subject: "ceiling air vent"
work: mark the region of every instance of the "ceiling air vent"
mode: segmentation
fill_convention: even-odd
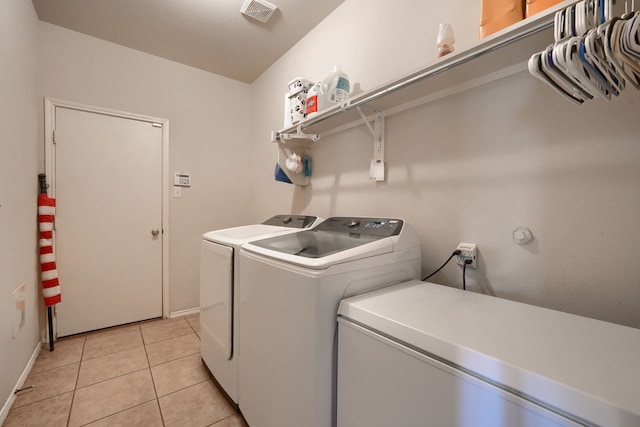
[[[241,13],[258,20],[264,23],[271,17],[277,8],[278,7],[264,0],[246,0],[241,9]]]

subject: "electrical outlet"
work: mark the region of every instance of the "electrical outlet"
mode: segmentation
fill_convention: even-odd
[[[461,254],[456,256],[456,262],[460,265],[464,265],[466,260],[471,259],[472,263],[466,266],[475,269],[477,265],[477,245],[472,243],[460,243],[457,248],[457,249],[461,251]]]

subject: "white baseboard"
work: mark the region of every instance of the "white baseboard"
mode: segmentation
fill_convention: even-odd
[[[192,315],[198,314],[200,311],[200,309],[201,308],[197,307],[195,308],[173,312],[169,314],[169,318],[174,318]]]
[[[15,386],[0,412],[0,426],[4,424],[12,405],[16,398],[15,392],[21,388],[24,384],[36,361],[40,353],[41,349],[42,342],[38,341],[36,348],[35,348],[29,361],[18,380]]]

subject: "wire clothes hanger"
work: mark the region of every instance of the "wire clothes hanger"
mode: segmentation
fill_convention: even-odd
[[[581,104],[590,99],[605,99],[610,100],[612,96],[618,96],[629,85],[640,90],[640,13],[635,10],[635,0],[625,2],[625,13],[620,17],[613,17],[613,0],[583,0],[557,12],[554,18],[554,43],[541,52],[533,54],[528,63],[529,73],[542,81],[571,102]]]

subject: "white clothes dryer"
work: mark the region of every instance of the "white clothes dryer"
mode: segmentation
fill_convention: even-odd
[[[233,302],[237,301],[238,253],[241,245],[252,240],[296,232],[313,227],[322,220],[314,216],[277,215],[259,224],[249,225],[212,231],[203,234],[200,264],[200,301],[201,353],[204,362],[218,383],[234,402],[238,404],[238,340],[237,311]]]
[[[417,236],[403,220],[384,218],[355,218],[335,217],[326,220],[311,230],[247,243],[240,250],[240,343],[240,410],[251,427],[330,427],[335,424],[337,315],[339,301],[347,297],[419,277],[421,268],[420,245]]]

